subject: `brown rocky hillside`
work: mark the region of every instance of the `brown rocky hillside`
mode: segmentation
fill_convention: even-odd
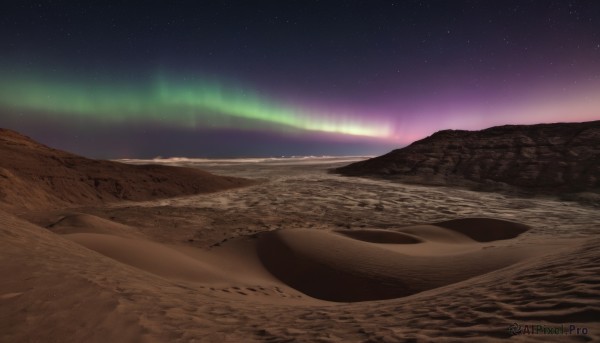
[[[564,192],[598,192],[600,188],[600,120],[591,122],[526,125],[510,125],[494,127],[479,131],[449,130],[440,131],[424,139],[415,142],[404,148],[398,149],[382,156],[351,164],[335,170],[343,175],[388,177],[428,184],[472,185],[496,189],[515,187],[524,191],[557,193]]]
[[[252,184],[249,180],[239,178],[218,176],[197,169],[155,165],[131,165],[110,161],[90,159],[48,147],[36,142],[30,138],[8,129],[0,129],[0,207],[7,209],[37,209],[92,204],[122,200],[132,200],[137,201],[217,191]]]

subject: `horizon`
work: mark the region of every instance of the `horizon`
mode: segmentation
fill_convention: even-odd
[[[233,2],[214,4],[110,4],[102,6],[17,3],[2,5],[7,19],[0,41],[4,47],[0,64],[0,126],[14,129],[53,147],[94,158],[151,158],[156,156],[255,157],[290,155],[380,155],[445,129],[478,130],[495,126],[600,120],[600,28],[595,21],[600,15],[600,4],[580,1],[567,4],[559,1],[528,3],[517,1],[488,4],[461,1],[449,3],[434,1],[394,3],[342,2],[263,2],[256,4]]]
[[[128,161],[134,163],[137,161],[157,161],[163,163],[177,163],[177,160],[185,160],[189,162],[207,161],[248,160],[291,159],[297,159],[306,158],[319,159],[362,158],[373,158],[385,154],[394,150],[405,148],[414,143],[430,137],[439,132],[448,131],[468,131],[473,132],[478,131],[482,131],[498,127],[513,126],[528,126],[584,123],[582,122],[556,121],[558,122],[543,122],[532,124],[515,124],[507,123],[483,128],[479,130],[453,129],[442,129],[423,137],[409,143],[392,148],[386,151],[376,153],[352,154],[316,154],[296,155],[292,154],[270,155],[189,155],[169,155],[165,156],[161,155],[151,154],[144,156],[92,156],[61,148],[61,147],[45,141],[8,127],[0,127],[0,129],[5,129],[13,131],[19,134],[24,134],[35,141],[56,149],[62,150],[80,155],[85,157],[117,161]],[[600,121],[600,120],[585,121],[588,122]]]

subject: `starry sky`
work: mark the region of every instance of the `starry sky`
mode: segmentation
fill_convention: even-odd
[[[0,127],[15,129],[49,145],[91,157],[109,158],[194,157],[255,157],[305,155],[377,155],[408,144],[443,129],[480,129],[497,125],[600,120],[600,1],[343,1],[289,0],[285,1],[97,1],[5,1],[0,6]]]

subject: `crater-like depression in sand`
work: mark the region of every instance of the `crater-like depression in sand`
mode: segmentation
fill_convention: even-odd
[[[51,226],[52,230],[75,242],[120,262],[165,278],[200,283],[207,286],[231,283],[254,285],[282,285],[316,299],[338,302],[351,302],[388,299],[402,297],[454,283],[514,264],[535,254],[535,250],[510,245],[511,239],[528,230],[527,226],[510,221],[482,218],[467,218],[427,225],[412,225],[389,230],[373,229],[340,230],[284,229],[270,231],[251,236],[240,237],[210,249],[187,248],[158,243],[137,236],[133,228],[89,215],[74,215],[62,219]]]

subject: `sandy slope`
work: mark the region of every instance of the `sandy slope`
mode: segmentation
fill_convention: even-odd
[[[231,243],[237,251],[240,243],[251,248],[253,240],[229,242],[222,247],[198,253],[214,256],[202,262],[197,255],[183,253],[176,247],[108,234],[69,233],[67,239],[2,212],[2,260],[0,272],[8,277],[0,285],[2,325],[0,331],[2,341],[191,341],[249,341],[297,339],[303,341],[323,341],[368,340],[397,341],[408,338],[426,341],[435,338],[486,339],[508,337],[506,326],[514,321],[522,323],[573,323],[598,333],[600,284],[598,239],[585,242],[579,240],[550,245],[551,249],[521,255],[520,262],[499,271],[404,298],[343,304],[320,302],[295,292],[267,274],[260,274],[248,248],[236,262],[250,266],[250,271],[245,275],[230,273],[219,275],[218,260],[236,259],[235,253],[225,251]],[[300,238],[299,247],[308,240],[314,244],[312,234],[357,243],[340,234],[309,230],[283,230],[272,234]],[[344,251],[337,251],[342,266],[361,269],[361,264],[348,264]],[[316,278],[307,283],[327,287],[327,280]],[[565,337],[536,337],[544,341],[564,341]],[[71,240],[98,250],[112,258],[87,249]],[[374,256],[362,254],[359,259],[366,263]],[[308,251],[314,254],[321,248],[312,244]],[[131,249],[124,261],[121,248]],[[472,266],[482,262],[469,259],[464,262]],[[144,245],[152,245],[150,254]],[[148,264],[152,259],[161,263]]]
[[[251,262],[252,258],[242,255],[242,259],[237,258],[235,250],[243,251],[245,255],[259,256],[261,267],[276,277],[278,286],[285,284],[307,295],[323,300],[348,302],[394,298],[405,296],[456,282],[513,264],[535,254],[534,250],[511,247],[485,247],[458,231],[435,226],[412,226],[401,228],[400,232],[386,231],[388,239],[382,239],[382,230],[355,230],[333,231],[300,229],[271,231],[250,237],[241,237],[209,252],[199,251],[192,255],[183,252],[176,246],[165,245],[132,235],[132,229],[124,225],[88,215],[75,215],[66,217],[49,226],[52,231],[63,233],[63,237],[120,262],[165,278],[207,284],[247,283],[246,277],[263,286],[274,280],[273,276],[261,279],[259,275],[251,273],[241,276],[227,268],[232,258],[237,260],[238,269],[256,269],[257,261]],[[486,219],[456,220],[455,225],[465,222],[472,225],[477,223],[483,232],[481,239],[490,242],[489,236],[498,235],[502,224],[507,228],[504,239],[516,236],[511,230],[515,223]],[[416,246],[404,247],[404,242],[397,242],[395,236],[412,237],[418,241]],[[484,230],[490,221],[498,230]],[[360,239],[350,238],[359,233]],[[228,247],[235,244],[234,250]]]
[[[0,341],[67,342],[144,341],[148,342],[357,341],[488,341],[509,338],[509,324],[572,325],[589,329],[586,336],[515,336],[512,340],[563,341],[600,341],[600,241],[597,237],[600,219],[597,209],[549,199],[526,199],[447,188],[434,188],[341,177],[325,173],[330,166],[309,164],[295,167],[215,166],[212,171],[238,176],[262,177],[270,181],[249,187],[173,199],[25,214],[34,224],[0,211],[0,275],[5,276],[0,283]],[[465,221],[448,221],[464,217],[476,218]]]
[[[0,128],[0,208],[12,211],[52,208],[58,208],[76,205],[105,203],[120,200],[132,200],[137,201],[218,191],[252,184],[249,180],[214,175],[197,169],[155,165],[130,165],[109,161],[93,160],[48,147],[16,132]]]
[[[454,240],[453,233],[439,233],[437,242],[442,248],[437,251],[424,241],[408,247],[418,249],[404,249],[403,243],[397,244],[390,250],[388,242],[377,243],[367,242],[320,230],[297,229],[272,232],[261,235],[259,243],[259,254],[263,262],[274,275],[304,293],[320,299],[347,302],[395,298],[409,295],[453,283],[516,263],[528,256],[531,250],[511,248],[472,248],[475,242],[465,235]],[[460,247],[451,252],[443,245],[460,243]],[[404,228],[413,232],[417,238],[421,227]],[[439,256],[439,250],[445,250],[446,254]],[[450,230],[434,227],[442,231]]]

